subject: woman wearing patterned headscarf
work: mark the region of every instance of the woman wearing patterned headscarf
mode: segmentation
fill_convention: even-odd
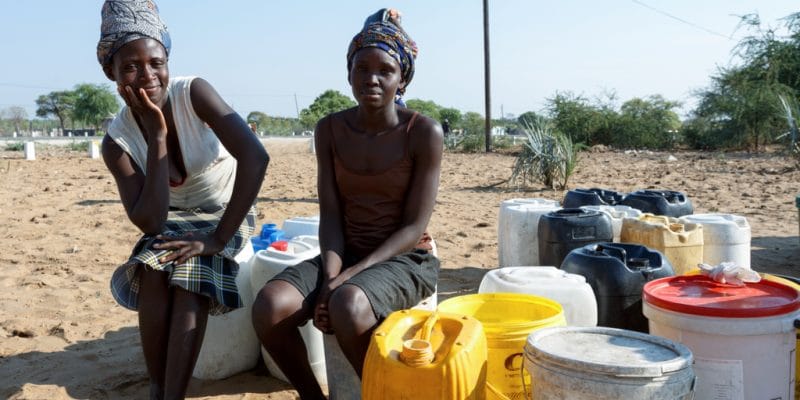
[[[348,79],[358,106],[325,117],[318,122],[315,134],[320,212],[320,256],[284,270],[265,285],[258,294],[253,311],[254,325],[262,343],[304,400],[324,398],[305,356],[304,345],[297,328],[310,319],[324,332],[335,335],[343,351],[360,377],[372,330],[391,312],[412,307],[435,292],[440,261],[430,252],[430,237],[425,233],[433,208],[438,188],[443,140],[441,127],[432,119],[395,104],[395,98],[403,93],[414,74],[415,44],[399,25],[399,19],[389,17],[370,21],[353,39],[347,51]]]
[[[400,26],[401,14],[396,9],[382,9],[366,18],[363,30],[355,35],[348,49],[347,58],[348,78],[355,52],[365,47],[375,47],[383,49],[399,63],[403,80],[405,84],[399,88],[395,98],[397,104],[405,106],[401,98],[405,91],[405,87],[409,84],[414,74],[415,67],[414,63],[418,51],[416,44]]]
[[[170,36],[151,0],[106,0],[102,8],[101,36],[97,48],[97,58],[108,78],[114,81],[126,104],[110,125],[102,145],[103,159],[116,181],[122,203],[129,219],[143,234],[128,260],[113,273],[111,287],[113,296],[122,306],[138,312],[141,340],[150,383],[150,398],[183,398],[201,346],[209,313],[223,313],[243,305],[235,281],[238,268],[234,258],[249,242],[255,221],[254,202],[261,185],[269,159],[262,145],[252,134],[248,126],[220,97],[207,81],[189,76],[170,79],[168,67]]]

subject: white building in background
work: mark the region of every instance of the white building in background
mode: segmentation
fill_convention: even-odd
[[[494,136],[502,136],[506,135],[506,128],[504,127],[496,126],[491,128],[491,135]]]

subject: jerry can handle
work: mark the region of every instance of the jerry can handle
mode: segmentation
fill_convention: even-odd
[[[645,213],[639,218],[643,221],[648,222],[659,222],[663,224],[663,225],[670,226],[669,217],[660,215],[656,215],[651,213]]]
[[[613,246],[606,246],[601,243],[596,245],[595,250],[598,252],[605,254],[609,256],[618,258],[624,263],[627,258],[627,254],[625,249],[619,247]]]

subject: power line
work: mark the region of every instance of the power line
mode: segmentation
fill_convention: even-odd
[[[630,0],[639,5],[661,14],[685,24],[704,31],[708,33],[722,37],[729,40],[733,40],[732,36],[722,34],[713,30],[709,29],[676,16],[664,11],[651,6],[642,2],[638,0]]]

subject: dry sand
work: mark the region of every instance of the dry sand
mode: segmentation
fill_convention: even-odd
[[[64,148],[38,148],[36,161],[25,161],[21,152],[0,151],[0,286],[0,397],[19,399],[138,399],[147,397],[147,378],[139,344],[136,314],[119,307],[109,294],[108,283],[112,270],[125,259],[139,234],[126,218],[113,181],[102,161]],[[666,162],[669,153],[600,151],[583,153],[571,187],[599,187],[625,192],[647,188],[660,188],[684,191],[693,201],[696,213],[709,212],[733,213],[746,216],[752,228],[752,264],[757,271],[796,275],[795,262],[800,254],[795,196],[800,192],[800,172],[793,170],[791,160],[772,154],[673,152],[678,161]],[[563,198],[563,192],[536,188],[519,191],[500,183],[509,177],[514,158],[507,154],[444,154],[440,190],[430,229],[437,242],[443,267],[439,283],[439,300],[475,291],[484,273],[497,265],[497,220],[500,201],[521,197]],[[317,214],[315,163],[306,139],[271,139],[264,142],[273,159],[258,198],[259,223]],[[188,397],[198,399],[294,399],[295,393],[290,386],[270,377],[263,365],[221,381],[192,380]]]

